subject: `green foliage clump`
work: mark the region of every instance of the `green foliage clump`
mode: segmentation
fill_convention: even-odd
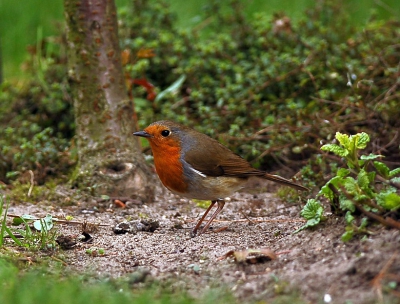
[[[26,62],[25,69],[33,75],[31,79],[19,86],[15,86],[5,83],[0,87],[0,102],[2,106],[0,110],[0,181],[7,183],[21,176],[24,171],[31,170],[34,174],[36,183],[43,184],[48,176],[61,175],[72,163],[67,151],[75,129],[69,86],[67,80],[67,73],[66,61],[57,54],[49,53],[43,54],[39,52],[34,54],[30,60]]]
[[[367,226],[369,220],[377,221],[389,227],[400,228],[400,197],[399,192],[400,186],[400,167],[391,170],[382,162],[376,160],[383,157],[380,155],[372,154],[359,156],[360,151],[366,148],[370,140],[369,135],[363,132],[351,136],[337,132],[335,137],[339,144],[334,143],[323,145],[321,150],[331,152],[343,158],[347,165],[347,168],[341,168],[337,170],[336,175],[327,182],[321,189],[317,196],[325,196],[330,202],[334,212],[338,214],[345,213],[345,219],[347,224],[346,231],[341,238],[345,241],[351,239],[355,234],[362,233],[368,233]],[[321,212],[314,212],[309,216],[310,212],[303,211],[302,215],[307,219],[319,220],[322,216]],[[356,216],[360,213],[364,216],[358,225]],[[309,203],[305,206],[304,211],[309,209]],[[322,210],[315,206],[314,206],[312,210]],[[316,200],[312,200],[315,205],[320,203]]]
[[[136,53],[143,49],[152,49],[156,56],[137,60],[125,67],[131,78],[145,78],[156,86],[159,91],[167,90],[180,77],[185,76],[186,80],[180,87],[158,99],[145,102],[146,92],[140,87],[135,87],[133,92],[138,110],[140,123],[143,127],[154,120],[169,119],[188,124],[203,132],[215,137],[257,165],[265,167],[281,162],[294,166],[314,153],[318,153],[320,140],[328,139],[337,131],[353,134],[362,131],[368,132],[377,143],[368,149],[372,152],[384,143],[389,160],[399,157],[398,144],[400,140],[391,141],[400,126],[399,97],[395,89],[398,77],[400,26],[395,22],[369,22],[362,31],[349,24],[344,3],[331,1],[320,2],[306,14],[303,20],[295,24],[284,14],[276,15],[271,19],[262,14],[257,14],[249,18],[245,16],[239,1],[233,1],[228,9],[215,2],[209,6],[203,25],[192,30],[174,28],[174,20],[167,7],[161,3],[154,5],[134,0],[132,14],[121,14],[122,46]]]
[[[23,225],[23,228],[17,227],[12,227],[7,225],[7,217],[9,205],[9,199],[6,203],[4,197],[0,195],[0,250],[6,243],[4,238],[8,235],[15,245],[32,251],[43,250],[54,250],[56,247],[56,239],[59,234],[59,230],[53,229],[53,217],[49,214],[45,217],[41,219],[37,219],[36,217],[26,214],[19,217],[14,217],[12,224],[14,226]],[[33,228],[32,230],[28,222],[33,222]]]

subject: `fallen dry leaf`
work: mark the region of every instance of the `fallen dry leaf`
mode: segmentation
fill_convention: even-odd
[[[125,203],[124,203],[121,201],[117,199],[115,199],[114,202],[115,206],[119,208],[124,208],[126,207]]]
[[[277,257],[276,253],[271,250],[267,248],[263,248],[259,249],[254,249],[240,250],[238,251],[232,250],[228,252],[224,255],[218,258],[218,260],[222,260],[227,258],[231,256],[233,256],[236,262],[241,263],[247,263],[251,264],[260,263],[264,262],[268,260],[272,260],[277,259]]]

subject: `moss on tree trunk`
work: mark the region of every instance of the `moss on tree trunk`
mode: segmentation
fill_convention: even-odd
[[[94,195],[127,196],[149,200],[153,197],[154,187],[153,179],[141,153],[138,140],[132,134],[135,130],[133,102],[129,100],[124,82],[118,38],[117,19],[114,0],[64,0],[67,29],[69,76],[73,92],[79,162],[72,180],[80,187],[91,187]]]

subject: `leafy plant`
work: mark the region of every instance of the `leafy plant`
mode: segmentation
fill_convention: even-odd
[[[35,183],[43,185],[49,176],[62,175],[73,163],[68,150],[75,126],[72,110],[72,102],[67,76],[67,68],[62,43],[56,46],[51,40],[42,39],[40,29],[38,29],[38,44],[29,48],[32,55],[24,64],[26,70],[25,74],[30,76],[22,85],[14,86],[8,83],[0,84],[0,102],[2,106],[0,110],[0,181],[7,184],[20,177],[26,171],[31,170],[35,176]]]
[[[400,180],[400,168],[390,170],[388,166],[382,162],[377,160],[384,156],[373,154],[359,156],[360,151],[366,148],[370,139],[368,134],[363,132],[351,136],[337,132],[335,137],[339,144],[327,144],[321,147],[321,150],[331,152],[342,158],[345,162],[348,168],[340,168],[334,177],[327,182],[321,189],[317,196],[325,196],[330,202],[333,208],[336,213],[346,213],[345,217],[347,225],[345,234],[341,237],[345,241],[350,240],[354,234],[361,233],[368,233],[366,228],[368,220],[372,220],[377,221],[387,226],[400,229],[400,222],[396,220],[399,216],[400,204],[399,186]],[[365,217],[361,219],[361,223],[357,226],[356,221],[357,212],[361,212]],[[316,212],[312,213],[304,211],[305,215],[312,217],[313,215],[317,216]],[[316,210],[316,207],[311,210]]]
[[[5,207],[4,202],[4,200],[3,195],[0,195],[0,212],[1,220],[0,239],[0,247],[4,245],[4,238],[7,234],[8,235],[12,238],[17,245],[22,246],[22,244],[19,239],[18,239],[7,225],[6,222],[7,218],[7,214],[9,205],[9,201],[8,200]]]
[[[323,208],[321,204],[318,200],[314,199],[308,199],[307,203],[306,204],[302,210],[300,214],[303,217],[307,220],[306,224],[301,227],[294,232],[295,233],[296,233],[307,228],[316,226],[317,225],[323,220],[326,218],[323,215]]]
[[[53,225],[53,219],[51,215],[47,215],[44,219],[38,219],[30,215],[24,215],[20,217],[15,217],[13,220],[13,225],[18,225],[23,224],[24,229],[7,226],[7,213],[9,204],[9,200],[4,207],[4,200],[2,196],[0,196],[0,215],[2,215],[1,221],[0,238],[0,246],[3,246],[5,242],[5,236],[9,236],[18,246],[28,248],[31,250],[55,249],[56,245],[56,239],[58,235],[58,231],[54,229],[52,231]],[[34,232],[29,225],[29,222],[32,222],[35,229]],[[23,237],[18,239],[17,235]]]

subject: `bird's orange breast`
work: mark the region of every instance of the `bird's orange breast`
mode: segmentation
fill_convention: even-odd
[[[150,142],[154,158],[154,162],[158,176],[165,187],[172,191],[183,195],[186,191],[188,186],[184,179],[182,163],[180,161],[180,148],[176,146],[172,146],[164,145],[160,146]]]

